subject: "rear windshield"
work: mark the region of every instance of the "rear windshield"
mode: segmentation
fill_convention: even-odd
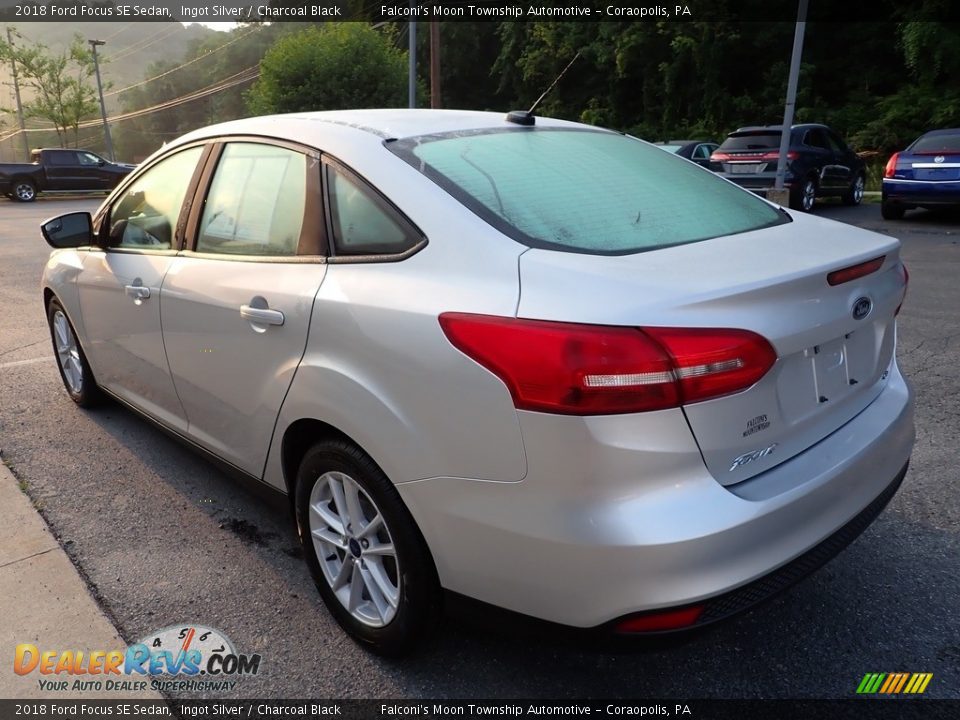
[[[754,150],[779,149],[782,135],[781,131],[748,131],[750,132],[734,133],[727,137],[720,146],[719,151],[733,152]]]
[[[911,152],[918,153],[960,153],[960,132],[957,133],[926,135],[918,139],[911,148]]]
[[[424,136],[389,142],[387,146],[500,231],[528,246],[597,254],[629,254],[758,229],[788,221],[787,217],[765,202],[692,163],[633,138],[606,131],[554,129],[507,129],[491,131]]]

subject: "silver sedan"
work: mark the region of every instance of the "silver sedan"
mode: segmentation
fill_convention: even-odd
[[[446,590],[553,623],[628,635],[696,628],[745,609],[811,572],[849,543],[877,516],[903,479],[914,441],[911,393],[895,362],[896,317],[908,284],[897,240],[778,208],[704,169],[621,133],[518,113],[374,110],[251,118],[196,131],[164,147],[122,183],[95,214],[74,213],[46,221],[42,234],[55,247],[43,275],[43,295],[61,373],[69,397],[85,408],[108,396],[150,419],[210,458],[289,497],[310,570],[328,608],[347,632],[374,651],[395,655],[408,649],[434,624]]]

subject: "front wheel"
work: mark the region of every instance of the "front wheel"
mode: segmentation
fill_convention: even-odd
[[[842,197],[842,201],[845,205],[852,206],[856,206],[860,204],[864,195],[865,185],[865,178],[862,174],[858,174],[850,187]]]
[[[363,646],[378,654],[396,656],[411,651],[428,633],[440,612],[440,589],[432,559],[420,533],[393,485],[369,456],[347,440],[330,440],[317,443],[305,454],[298,471],[295,502],[298,533],[311,574],[325,604],[341,626]]]
[[[791,187],[790,198],[790,205],[792,209],[801,210],[804,212],[811,212],[814,206],[817,190],[817,186],[816,181],[812,178],[806,178],[802,182],[795,184]]]
[[[31,202],[35,200],[36,196],[36,187],[30,180],[24,179],[19,179],[14,182],[12,197],[20,202]]]
[[[63,384],[68,394],[75,403],[82,407],[90,407],[96,405],[103,397],[97,385],[71,323],[59,301],[55,299],[49,303],[47,316],[54,350]]]

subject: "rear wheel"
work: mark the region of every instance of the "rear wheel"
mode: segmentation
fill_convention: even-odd
[[[884,219],[889,220],[898,220],[903,218],[905,213],[905,208],[899,205],[897,205],[887,202],[881,202],[881,214]]]
[[[58,368],[67,393],[76,404],[82,407],[90,407],[95,405],[102,399],[102,395],[96,383],[74,330],[60,302],[54,298],[48,306],[48,320],[53,346],[58,364]]]
[[[864,195],[865,185],[865,176],[859,173],[850,187],[842,197],[844,205],[855,206],[860,204]]]
[[[431,556],[413,520],[392,484],[371,458],[347,440],[330,440],[317,443],[304,456],[297,475],[296,512],[298,533],[312,575],[322,599],[339,624],[363,646],[378,654],[396,656],[412,650],[426,635],[440,613],[440,590]]]
[[[36,188],[32,181],[25,179],[18,179],[14,181],[12,197],[21,202],[30,202],[36,199]]]
[[[790,205],[792,209],[801,210],[805,212],[810,212],[814,206],[817,190],[817,186],[816,181],[812,178],[806,178],[802,182],[795,184],[791,187],[790,198]]]

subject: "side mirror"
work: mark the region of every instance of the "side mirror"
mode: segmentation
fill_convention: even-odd
[[[94,241],[91,214],[87,212],[74,212],[46,220],[41,226],[41,232],[46,242],[52,247],[57,249],[64,248],[74,248],[93,245]]]
[[[102,159],[97,162],[99,167],[103,167],[106,163],[107,162]]]

